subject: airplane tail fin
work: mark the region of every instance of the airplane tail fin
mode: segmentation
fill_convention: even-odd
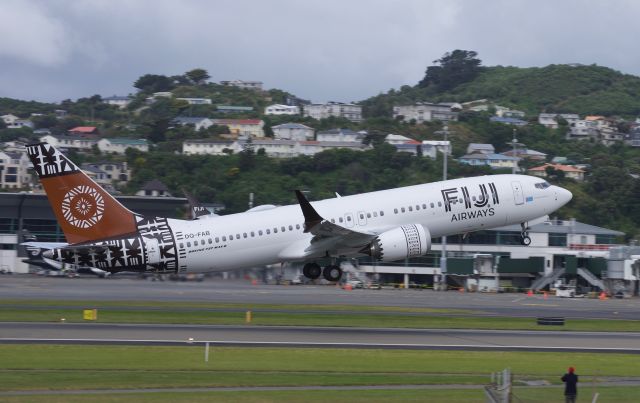
[[[62,229],[68,242],[72,244],[98,240],[133,233],[137,230],[135,215],[90,178],[85,173],[53,146],[47,143],[27,144],[27,152],[35,171],[39,177],[58,222]]]

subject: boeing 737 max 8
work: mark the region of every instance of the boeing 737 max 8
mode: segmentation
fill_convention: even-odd
[[[528,245],[530,240],[526,231],[528,222],[553,212],[571,200],[571,193],[540,178],[521,175],[497,175],[456,179],[329,199],[310,203],[301,192],[295,191],[299,204],[286,206],[260,206],[243,213],[188,220],[141,216],[128,210],[87,176],[73,163],[47,142],[27,146],[28,154],[47,194],[50,203],[69,244],[61,244],[43,253],[44,258],[53,265],[67,264],[109,272],[132,271],[171,272],[197,272],[222,271],[281,262],[306,262],[302,273],[313,279],[323,275],[327,280],[338,281],[343,273],[335,263],[336,259],[369,255],[381,261],[394,261],[426,254],[430,250],[432,238],[487,229],[512,224],[522,224],[522,244]],[[316,262],[326,258],[333,262],[323,269]]]

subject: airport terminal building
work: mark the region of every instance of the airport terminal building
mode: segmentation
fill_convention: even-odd
[[[520,227],[515,225],[472,233],[467,236],[455,236],[447,238],[447,282],[450,286],[482,291],[495,291],[513,288],[526,288],[543,289],[562,277],[593,289],[625,288],[627,292],[637,293],[640,268],[636,261],[640,255],[638,248],[620,246],[623,233],[574,221],[552,220],[530,227],[531,246],[520,245]],[[0,272],[28,273],[37,269],[21,261],[28,255],[19,244],[25,237],[34,236],[41,242],[65,242],[64,235],[58,225],[45,195],[28,193],[0,193]],[[382,263],[366,258],[344,262],[345,278],[375,279],[381,282],[431,284],[438,283],[442,275],[440,264],[442,246],[440,239],[434,239],[432,249],[426,256],[393,263]],[[188,206],[185,198],[164,197],[122,196],[117,199],[131,210],[144,215],[183,218]],[[300,274],[300,265],[293,264],[282,274],[286,278],[292,278]]]

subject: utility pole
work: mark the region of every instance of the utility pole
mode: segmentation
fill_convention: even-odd
[[[441,257],[440,261],[441,275],[442,279],[441,280],[445,291],[446,289],[447,260],[447,241],[446,236],[442,236],[441,247]],[[443,127],[444,142],[443,165],[443,181],[447,181],[447,164],[449,151],[448,136],[449,129],[447,124],[445,123]]]
[[[515,158],[516,158],[516,147],[517,141],[516,134],[516,130],[514,127],[513,132],[513,137],[512,141],[513,151],[512,157]],[[516,170],[518,163],[517,165],[517,160],[514,160],[512,168],[512,174],[516,174]]]

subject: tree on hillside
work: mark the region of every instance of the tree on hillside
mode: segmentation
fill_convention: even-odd
[[[133,85],[133,86],[138,89],[142,91],[151,93],[154,92],[169,91],[174,88],[174,84],[173,80],[169,77],[162,75],[146,74],[137,79]]]
[[[210,77],[210,76],[207,71],[207,70],[200,68],[196,68],[185,73],[185,75],[193,84],[197,85],[201,85],[206,83],[206,82]]]
[[[447,91],[463,83],[473,80],[481,70],[481,60],[477,58],[477,52],[464,50],[454,50],[453,52],[447,53],[439,59],[432,62],[438,65],[429,66],[426,71],[425,77],[419,82],[418,87],[424,87],[435,86],[438,91]]]

